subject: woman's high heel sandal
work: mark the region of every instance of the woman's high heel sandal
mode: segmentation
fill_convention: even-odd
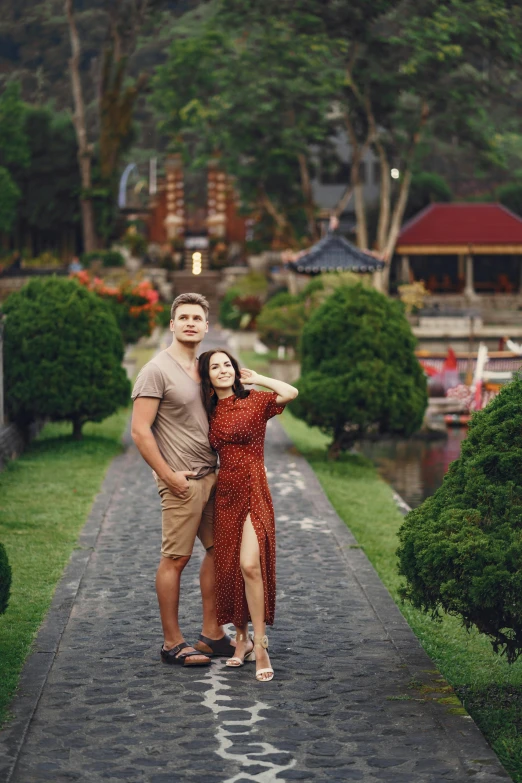
[[[237,656],[234,656],[226,660],[226,665],[232,668],[236,668],[242,666],[246,662],[255,661],[255,656],[254,645],[252,650],[244,655],[244,659]],[[241,642],[245,640],[244,636],[241,632],[237,637],[237,641]],[[251,635],[247,635],[248,640],[252,641]]]
[[[256,679],[261,682],[267,682],[271,681],[274,677],[274,670],[270,667],[266,668],[262,668],[256,671]],[[253,642],[254,644],[254,652],[256,646],[260,647],[264,649],[268,652],[268,639],[266,635],[259,637],[254,636]],[[267,673],[271,675],[271,676],[265,678],[260,676]]]

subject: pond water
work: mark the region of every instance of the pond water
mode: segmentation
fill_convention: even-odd
[[[427,441],[422,439],[366,441],[357,444],[356,449],[375,463],[381,476],[397,491],[410,507],[416,508],[441,485],[450,463],[459,457],[461,445],[467,434],[467,428],[448,428],[448,437]]]

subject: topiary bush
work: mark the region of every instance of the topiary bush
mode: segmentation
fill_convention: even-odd
[[[299,396],[289,407],[292,412],[311,426],[316,425],[333,438],[329,454],[333,459],[368,432],[409,435],[420,427],[427,404],[427,388],[424,373],[414,353],[416,342],[401,304],[374,290],[360,285],[340,287],[313,312],[303,331],[301,349],[302,361],[301,378],[298,382]]]
[[[495,652],[503,652],[511,663],[522,653],[522,380],[518,378],[503,389],[485,409],[474,414],[459,459],[452,463],[441,487],[418,508],[408,514],[399,532],[399,571],[407,579],[401,596],[418,608],[438,618],[443,611],[461,618],[467,629],[473,626],[490,638]]]
[[[74,436],[80,439],[83,424],[88,421],[101,421],[129,402],[130,385],[122,365],[123,353],[122,337],[115,318],[108,304],[74,280],[53,277],[31,281],[20,291],[11,295],[3,305],[3,311],[6,316],[4,335],[4,347],[6,406],[9,417],[23,426],[38,418],[47,418],[55,421],[68,420],[73,423]]]
[[[7,554],[4,546],[0,542],[0,615],[6,611],[10,595],[10,589],[11,585],[12,573],[8,560]]]

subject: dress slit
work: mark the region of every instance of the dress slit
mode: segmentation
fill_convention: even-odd
[[[241,535],[239,540],[238,559],[238,570],[243,580],[243,604],[241,616],[246,615],[246,620],[241,623],[234,623],[237,627],[241,627],[251,620],[246,594],[246,589],[244,580],[240,566],[240,555],[244,526],[248,520],[249,516],[258,544],[260,565],[262,577],[264,601],[265,617],[270,615],[267,586],[268,579],[267,558],[267,553],[268,535],[265,526],[260,519],[259,524],[263,532],[263,537],[261,542],[259,535],[258,530],[252,518],[252,511],[250,506],[246,516],[241,526]]]

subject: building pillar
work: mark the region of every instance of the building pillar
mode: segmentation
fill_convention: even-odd
[[[404,255],[401,256],[400,275],[400,279],[403,284],[409,284],[411,281],[411,270],[409,256]]]
[[[469,253],[465,258],[465,286],[464,293],[467,298],[473,300],[478,298],[474,288],[474,275],[473,256]]]

